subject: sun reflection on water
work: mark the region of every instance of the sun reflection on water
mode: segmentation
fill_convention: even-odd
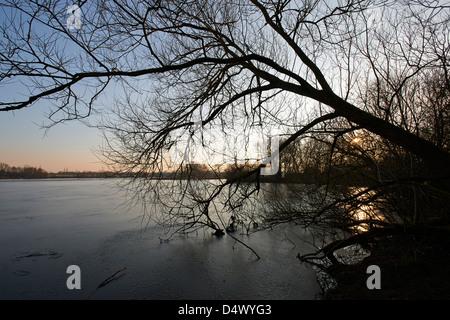
[[[352,191],[352,195],[356,195],[361,194],[361,195],[357,197],[357,202],[350,207],[349,210],[350,219],[352,220],[353,224],[351,229],[357,233],[360,233],[369,231],[373,225],[381,222],[385,221],[385,217],[382,214],[374,201],[371,201],[374,195],[374,191],[369,191],[363,194],[364,188],[354,188]]]

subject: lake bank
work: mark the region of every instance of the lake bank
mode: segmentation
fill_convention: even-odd
[[[450,266],[450,242],[437,241],[432,239],[421,239],[403,235],[381,241],[371,251],[371,255],[356,264],[335,266],[329,269],[329,274],[337,283],[336,287],[327,291],[324,297],[327,300],[445,300],[450,299],[450,281],[448,281]],[[380,267],[381,275],[381,289],[368,290],[366,283],[369,276],[366,269],[371,265],[376,265]]]

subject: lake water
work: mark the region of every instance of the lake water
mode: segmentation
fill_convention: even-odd
[[[301,263],[296,257],[298,253],[315,252],[315,247],[302,239],[308,239],[307,231],[295,226],[285,226],[265,231],[257,232],[241,238],[262,256],[258,261],[252,252],[228,236],[217,238],[209,232],[201,232],[184,237],[176,237],[168,243],[161,243],[158,237],[164,230],[154,223],[143,228],[140,209],[124,211],[120,206],[126,199],[124,194],[116,190],[111,180],[91,179],[56,179],[52,180],[0,180],[0,299],[87,299],[91,294],[91,299],[207,299],[309,300],[316,299],[320,291],[315,272],[311,266]],[[69,265],[78,265],[81,271],[81,289],[69,290],[65,284],[70,274],[66,273]],[[119,270],[126,267],[118,277],[93,293],[99,284]]]

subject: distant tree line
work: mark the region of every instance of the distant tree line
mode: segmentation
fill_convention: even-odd
[[[56,178],[106,178],[117,177],[113,173],[101,171],[102,172],[82,171],[84,172],[76,171],[71,171],[65,170],[54,173],[46,171],[40,167],[39,168],[27,165],[21,167],[11,166],[5,163],[0,163],[0,179],[33,179]]]
[[[38,178],[47,178],[49,174],[47,171],[39,167],[39,168],[34,167],[26,165],[22,167],[10,166],[5,163],[0,163],[0,179],[12,179],[23,178],[27,179]]]

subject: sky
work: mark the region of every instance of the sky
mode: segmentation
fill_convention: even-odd
[[[43,110],[33,110],[32,107],[13,112],[4,112],[0,113],[0,162],[6,163],[12,166],[21,166],[28,165],[41,168],[50,172],[55,172],[62,171],[66,169],[70,171],[97,171],[102,170],[102,164],[92,150],[100,146],[101,142],[100,132],[96,129],[90,128],[78,122],[74,121],[63,124],[59,124],[47,131],[40,126],[46,119]]]
[[[77,121],[71,121],[54,126],[48,131],[41,128],[41,124],[49,122],[45,115],[50,111],[49,101],[43,99],[26,108],[12,112],[0,112],[0,162],[6,163],[11,166],[28,166],[39,167],[50,172],[56,172],[65,170],[74,171],[98,171],[107,169],[95,155],[93,151],[101,146],[102,142],[101,134],[98,129],[90,128]],[[26,94],[29,89],[35,94],[36,90],[16,81],[13,85],[7,82],[0,85],[0,101],[22,101],[27,99]],[[45,41],[53,31],[33,20],[32,28],[33,36]],[[21,20],[19,15],[15,15],[9,11],[2,11],[0,15],[0,23],[6,21],[19,24]],[[68,55],[76,53],[76,47],[69,42],[57,42],[62,51]],[[64,6],[70,2],[61,1],[60,20],[64,21],[68,16]],[[107,90],[108,99],[118,92],[110,85]],[[29,17],[23,17],[24,21],[28,21]],[[82,7],[85,11],[89,9]]]
[[[97,171],[106,169],[92,151],[101,146],[102,140],[100,132],[96,129],[88,127],[77,121],[71,121],[54,126],[48,131],[40,127],[44,123],[49,123],[45,115],[49,110],[48,101],[42,100],[26,108],[12,112],[0,112],[0,162],[6,163],[11,166],[23,166],[28,165],[41,168],[50,172],[56,172],[65,170],[74,171]],[[25,85],[17,83],[15,87],[0,84],[0,101],[11,101],[24,100],[24,94],[29,90]],[[45,36],[46,32],[45,28],[35,22],[32,29],[39,35]],[[73,46],[60,44],[67,54],[72,53]],[[5,12],[0,12],[0,23],[6,19]],[[67,18],[66,10],[61,10],[62,20]],[[114,93],[113,87],[108,93]],[[11,18],[14,22],[18,19]],[[67,2],[62,1],[61,5]]]
[[[102,139],[98,129],[90,128],[77,121],[71,121],[59,124],[47,131],[41,127],[43,123],[49,123],[45,115],[46,111],[36,105],[31,107],[13,112],[0,112],[0,162],[6,163],[12,166],[21,166],[28,165],[41,168],[49,172],[58,172],[66,169],[70,171],[97,171],[102,170],[102,164],[93,151],[101,145]]]
[[[56,172],[65,170],[74,171],[97,171],[106,169],[95,155],[93,151],[101,145],[102,140],[100,130],[88,127],[77,121],[71,121],[59,124],[46,131],[41,125],[50,123],[46,116],[52,108],[47,100],[40,100],[28,107],[12,112],[0,112],[0,162],[13,166],[23,166],[27,165],[41,168],[49,172]],[[30,89],[23,83],[6,81],[0,85],[0,102],[25,100],[26,94]],[[44,35],[46,31],[39,23],[33,23],[33,30],[38,34]],[[0,11],[0,24],[8,20],[9,11]],[[61,19],[66,19],[66,13],[63,9]],[[71,46],[66,46],[64,50],[71,50]]]

